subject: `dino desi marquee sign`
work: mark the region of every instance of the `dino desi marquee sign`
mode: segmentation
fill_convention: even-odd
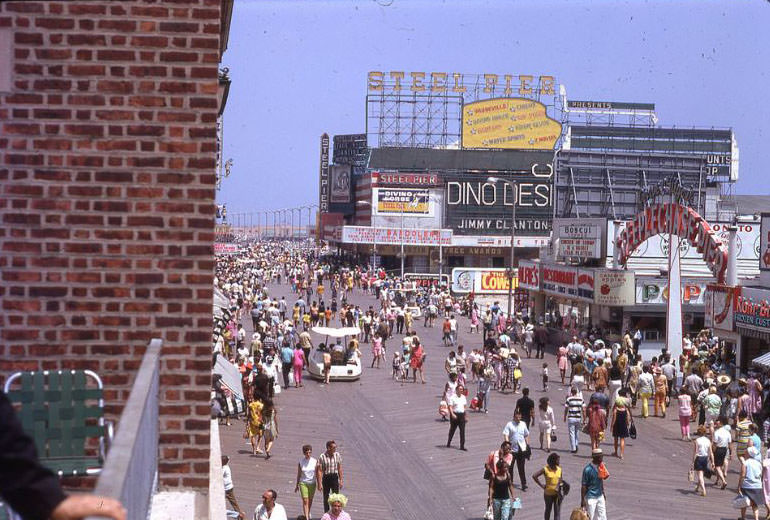
[[[620,234],[615,244],[620,263],[624,265],[635,250],[648,239],[659,234],[674,234],[685,240],[702,255],[710,270],[719,283],[724,283],[724,277],[727,265],[727,248],[711,227],[695,210],[677,203],[663,203],[650,206],[626,224],[625,228]]]

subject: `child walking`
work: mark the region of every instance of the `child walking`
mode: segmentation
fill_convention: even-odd
[[[548,391],[548,377],[549,379],[548,370],[548,363],[543,363],[542,368],[542,373],[543,391]]]

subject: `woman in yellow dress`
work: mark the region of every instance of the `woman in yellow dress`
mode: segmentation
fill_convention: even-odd
[[[262,417],[262,412],[264,405],[262,401],[254,400],[248,405],[248,419],[246,429],[246,435],[251,443],[254,455],[262,452],[258,447],[261,440],[264,428]]]

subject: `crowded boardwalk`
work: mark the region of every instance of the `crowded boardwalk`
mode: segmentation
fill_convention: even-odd
[[[280,429],[268,460],[264,454],[253,455],[249,441],[244,439],[244,420],[233,418],[231,426],[222,426],[222,453],[230,457],[235,495],[246,516],[251,517],[266,489],[274,489],[291,519],[302,513],[301,499],[295,488],[298,461],[302,456],[302,445],[311,444],[315,458],[322,454],[326,441],[335,440],[343,461],[344,485],[341,491],[349,499],[345,510],[354,519],[482,519],[486,510],[487,481],[482,478],[486,457],[501,445],[503,428],[511,419],[521,392],[491,390],[487,413],[468,411],[466,451],[459,450],[457,434],[449,449],[446,445],[449,423],[439,415],[439,405],[448,379],[444,361],[452,347],[443,346],[440,318],[434,327],[424,327],[422,318],[412,324],[425,350],[425,383],[401,382],[394,381],[390,362],[393,350],[401,347],[402,334],[386,341],[387,354],[380,368],[371,368],[372,346],[361,341],[363,372],[359,381],[323,383],[303,376],[303,387],[285,389],[274,397]],[[642,420],[640,403],[632,411],[639,436],[627,440],[624,459],[614,457],[610,428],[601,446],[610,476],[604,483],[608,519],[662,518],[737,518],[730,504],[737,491],[739,465],[733,453],[725,491],[707,480],[705,497],[697,493],[687,477],[693,461],[693,443],[682,440],[675,399],[667,418],[651,417]],[[554,344],[547,346],[544,359],[527,358],[520,347],[523,382],[519,388],[528,387],[535,403],[548,396],[555,415],[556,439],[551,450],[560,456],[564,479],[573,489],[563,500],[561,518],[569,518],[572,511],[580,506],[581,471],[591,460],[590,439],[581,432],[578,453],[571,453],[566,423],[562,420],[568,385],[561,385]],[[539,447],[537,420],[532,426],[529,441],[533,452],[524,469],[528,488],[524,491],[513,467],[514,496],[520,498],[521,509],[515,511],[515,518],[543,518],[543,494],[531,476],[545,465],[548,454]],[[466,352],[482,347],[481,333],[470,331],[469,318],[459,315],[457,344],[464,345]],[[272,300],[286,299],[290,311],[298,295],[292,291],[281,266],[282,284],[274,278],[266,285]],[[379,303],[370,292],[355,287],[346,300],[362,309],[379,308]],[[317,490],[311,518],[320,518],[323,513],[321,493]],[[544,362],[551,368],[548,390],[544,392],[541,375]],[[247,338],[252,338],[252,320],[245,314],[242,320]],[[476,392],[476,383],[468,380],[469,400]],[[313,346],[325,339],[312,334]],[[330,283],[326,280],[327,302],[331,293]],[[340,326],[336,316],[331,326]],[[583,392],[586,403],[591,392]]]

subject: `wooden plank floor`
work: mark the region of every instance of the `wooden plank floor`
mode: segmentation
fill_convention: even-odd
[[[458,450],[457,434],[450,449],[445,448],[448,425],[437,416],[438,403],[445,379],[443,365],[447,350],[442,345],[440,327],[424,329],[421,320],[414,324],[427,350],[427,385],[393,382],[389,363],[379,369],[366,369],[359,383],[334,383],[327,387],[308,379],[303,388],[286,390],[277,397],[280,431],[271,460],[252,456],[250,447],[242,437],[243,423],[239,421],[230,427],[221,426],[222,450],[231,457],[236,494],[242,508],[251,516],[265,488],[275,488],[291,519],[301,513],[301,500],[293,491],[302,444],[312,444],[315,456],[322,454],[326,440],[335,439],[343,458],[345,493],[350,500],[346,509],[355,520],[446,520],[482,518],[486,500],[486,482],[482,478],[484,458],[502,442],[501,432],[521,394],[492,394],[489,414],[470,413],[465,452]],[[737,484],[738,463],[733,459],[728,480],[730,487],[724,492],[709,486],[707,498],[696,496],[686,478],[693,445],[680,441],[678,420],[674,411],[665,418],[636,419],[639,438],[628,443],[624,461],[605,456],[611,477],[606,483],[609,519],[730,519],[739,516],[729,507]],[[571,510],[579,505],[580,472],[590,458],[588,439],[581,439],[580,454],[570,455],[566,427],[560,418],[566,389],[553,381],[547,394],[541,391],[540,375],[541,360],[524,359],[524,382],[530,386],[534,401],[548,394],[558,418],[556,452],[561,453],[564,478],[574,487],[562,506],[562,518],[568,518]],[[521,496],[523,508],[515,514],[517,519],[541,519],[544,509],[541,491],[533,482],[525,493],[519,489],[517,476],[517,495]],[[537,433],[532,433],[533,458],[527,465],[527,478],[545,463],[546,453],[538,449]],[[467,333],[467,320],[461,317],[459,341],[469,351],[480,344],[480,335]],[[350,300],[365,308],[375,303],[372,297],[357,292]],[[285,284],[271,288],[278,297],[284,295],[291,304],[295,298]],[[318,519],[322,514],[321,495],[317,493],[311,516]],[[552,374],[557,372],[552,347],[546,356]],[[400,335],[388,341],[388,355],[400,342]],[[361,344],[365,362],[371,362],[370,346]],[[603,446],[605,453],[612,453],[611,440]],[[243,322],[250,334],[250,319]]]

